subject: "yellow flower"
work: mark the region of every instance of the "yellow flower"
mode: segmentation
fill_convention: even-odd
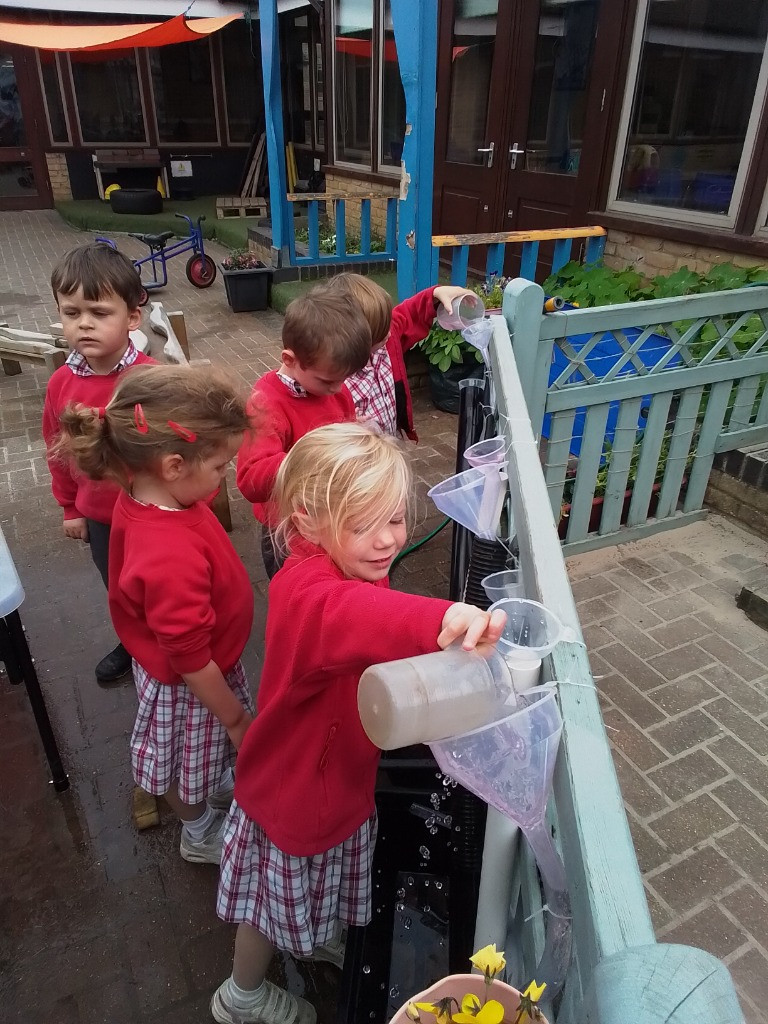
[[[534,1004],[540,1000],[541,996],[546,988],[546,982],[539,985],[533,979],[522,995],[530,998],[530,999]]]
[[[408,1005],[415,1008],[418,1011],[424,1011],[434,1015],[436,1024],[451,1024],[451,1005],[454,1001],[452,997],[445,997],[436,1003],[427,1002],[412,1003]]]
[[[408,1003],[405,1011],[406,1015],[410,1020],[418,1023],[420,1019],[419,1011],[416,1003]]]
[[[470,958],[471,963],[484,974],[487,980],[493,978],[505,968],[506,964],[505,956],[503,951],[497,952],[495,943],[489,945],[478,951]]]
[[[519,1009],[515,1024],[523,1024],[525,1017],[538,1019],[541,1015],[539,1010],[535,1005],[539,1000],[546,987],[546,982],[538,986],[534,979],[521,995]]]
[[[453,1016],[454,1024],[502,1024],[504,1016],[504,1009],[502,1004],[495,1000],[491,1000],[481,1005],[480,1000],[475,996],[464,996],[461,1011]]]

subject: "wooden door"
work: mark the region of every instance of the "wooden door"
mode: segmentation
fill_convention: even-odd
[[[46,141],[46,128],[39,79],[33,51],[18,47],[4,46],[0,50],[0,210],[34,209],[52,207],[52,200],[44,152]]]
[[[506,170],[502,155],[513,11],[511,0],[443,0],[440,9],[440,24],[435,147],[434,220],[436,231],[455,234],[501,230],[495,223],[499,187]]]

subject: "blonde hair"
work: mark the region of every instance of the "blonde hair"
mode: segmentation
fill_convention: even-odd
[[[74,403],[67,406],[60,416],[61,435],[51,451],[54,457],[72,460],[79,471],[94,480],[113,479],[126,489],[134,472],[148,470],[167,454],[180,454],[185,460],[202,461],[232,437],[248,430],[250,426],[245,397],[228,375],[208,367],[141,365],[124,371],[108,405],[102,410]]]
[[[370,327],[372,346],[379,344],[387,337],[390,329],[393,304],[390,294],[375,282],[360,274],[345,272],[330,279],[327,286],[329,290],[347,293],[355,299]]]
[[[352,525],[361,532],[372,530],[388,520],[404,503],[407,507],[411,484],[411,472],[405,456],[396,440],[362,424],[340,423],[321,427],[308,433],[298,440],[281,464],[277,477],[273,497],[278,508],[279,524],[274,535],[282,551],[289,551],[293,540],[303,532],[301,524],[328,549],[338,544],[344,530]]]

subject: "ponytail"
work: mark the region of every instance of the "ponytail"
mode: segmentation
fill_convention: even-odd
[[[75,403],[67,406],[60,415],[60,436],[50,451],[54,458],[73,461],[77,469],[86,476],[95,480],[113,480],[125,488],[129,484],[125,466],[117,455],[110,434],[109,411]]]

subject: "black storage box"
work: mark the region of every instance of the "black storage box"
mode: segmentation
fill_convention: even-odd
[[[238,270],[230,270],[221,266],[228,302],[234,312],[260,311],[268,309],[272,273],[272,269],[262,264],[260,267]]]

